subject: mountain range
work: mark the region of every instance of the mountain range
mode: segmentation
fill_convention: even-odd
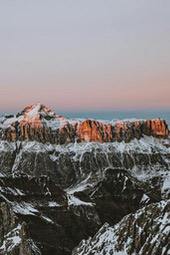
[[[170,133],[166,121],[161,119],[138,119],[119,121],[99,121],[91,119],[68,119],[56,113],[42,104],[36,104],[25,107],[20,113],[14,115],[6,115],[0,118],[0,254],[5,255],[105,255],[170,255],[169,237],[170,229],[169,223],[170,211]]]

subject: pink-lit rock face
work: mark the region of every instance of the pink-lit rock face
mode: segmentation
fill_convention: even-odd
[[[122,141],[123,140],[127,142],[135,138],[139,139],[140,138],[144,135],[156,137],[161,138],[167,138],[169,133],[168,126],[164,120],[156,119],[152,119],[154,120],[138,120],[131,122],[126,122],[120,121],[122,122],[117,122],[114,127],[114,139],[118,141]]]
[[[91,142],[89,141],[97,142],[102,142],[123,141],[128,142],[133,139],[135,138],[139,139],[144,135],[152,136],[160,138],[165,138],[168,136],[169,132],[168,127],[165,121],[158,119],[154,119],[156,120],[137,120],[132,122],[126,121],[121,121],[117,122],[113,125],[93,120],[86,120],[80,123],[77,128],[76,132],[78,136],[78,140],[81,141]]]
[[[15,117],[13,117],[4,121],[3,126],[4,126],[2,134],[2,138],[10,141],[23,140],[34,140],[39,141],[45,143],[45,142],[56,143],[64,143],[72,141],[70,135],[72,136],[73,128],[63,116],[57,115],[46,106],[39,104],[35,104],[37,105],[32,105],[28,106],[20,113]]]
[[[168,127],[165,121],[160,119],[148,120],[123,121],[119,121],[114,124],[106,123],[94,120],[74,121],[66,119],[62,116],[56,114],[47,107],[40,104],[35,105],[27,106],[23,111],[15,116],[6,117],[0,124],[0,138],[5,140],[12,141],[34,140],[45,143],[47,142],[55,144],[64,144],[77,141],[78,142],[104,142],[123,141],[128,142],[135,138],[140,139],[143,135],[152,136],[160,138],[164,138],[168,137],[169,133]]]
[[[19,124],[20,130],[20,135],[23,139],[28,139],[36,133],[40,135],[42,132],[43,128],[43,124],[41,118],[41,109],[45,114],[44,110],[46,110],[46,108],[38,104],[39,105],[33,106],[29,106],[24,109],[22,113],[23,114],[23,118],[21,119]]]
[[[158,137],[164,137],[168,136],[169,132],[167,125],[165,121],[161,121],[158,119],[153,120],[147,121],[148,130],[149,128],[151,132],[151,135]]]
[[[113,135],[112,131],[113,127],[109,124],[104,124],[104,123],[93,120],[85,120],[78,125],[77,128],[76,132],[78,137],[78,141],[95,142],[109,142],[113,141]]]
[[[23,117],[21,117],[20,121],[20,125],[23,126],[27,124],[29,124],[29,126],[36,129],[37,128],[42,128],[44,125],[44,121],[47,120],[55,120],[62,123],[65,120],[63,116],[56,115],[51,109],[41,104],[34,104],[36,105],[31,105],[26,107],[21,113]]]

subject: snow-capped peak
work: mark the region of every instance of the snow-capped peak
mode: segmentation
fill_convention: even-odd
[[[35,128],[38,128],[43,126],[47,126],[55,129],[58,128],[66,122],[66,120],[63,116],[59,115],[58,115],[48,107],[40,103],[36,103],[36,104],[29,105],[24,108],[21,112],[14,116],[11,116],[7,118],[4,118],[3,121],[0,121],[0,127],[4,129],[11,127],[17,123],[22,126],[29,124],[30,125]]]
[[[44,105],[40,103],[38,103],[36,104],[30,105],[24,108],[24,110],[22,112],[23,115],[26,116],[31,119],[35,119],[34,118],[42,116],[43,117],[49,116],[49,117],[53,118],[60,117],[56,115],[54,111],[53,111],[48,107],[47,107]]]

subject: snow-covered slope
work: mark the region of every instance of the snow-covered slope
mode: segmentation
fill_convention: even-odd
[[[139,210],[132,214],[126,216],[117,224],[113,227],[106,223],[98,232],[94,237],[87,240],[83,240],[78,247],[73,250],[72,255],[103,255],[107,254],[120,255],[147,255],[145,254],[154,255],[166,255],[170,254],[169,238],[170,230],[169,221],[170,223],[170,201],[161,201],[161,202],[149,205]]]
[[[170,158],[170,148],[168,139],[160,139],[146,136],[139,140],[135,139],[128,143],[123,142],[101,143],[71,143],[67,145],[63,145],[45,144],[34,141],[30,142],[14,142],[0,141],[0,172],[1,176],[17,176],[21,174],[25,174],[33,176],[49,175],[53,180],[64,188],[68,187],[71,185],[77,185],[88,178],[88,184],[93,183],[103,177],[104,170],[109,167],[115,169],[123,168],[129,171],[133,176],[142,181],[148,182],[153,185],[164,194],[169,192],[169,180]]]

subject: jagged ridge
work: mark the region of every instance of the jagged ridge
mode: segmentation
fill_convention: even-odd
[[[1,118],[0,125],[0,135],[1,139],[10,141],[23,140],[36,140],[44,143],[47,142],[59,144],[63,144],[77,141],[78,142],[84,142],[82,141],[91,142],[103,142],[124,141],[128,142],[135,138],[140,139],[144,135],[164,138],[168,137],[169,133],[168,126],[166,121],[159,119],[147,120],[125,121],[118,121],[114,123],[101,122],[94,120],[84,120],[80,121],[72,120],[67,119],[62,116],[56,114],[46,106],[39,104],[28,106],[20,113],[15,116],[8,116]]]
[[[170,201],[161,201],[161,202],[149,205],[139,210],[133,214],[131,214],[123,218],[120,223],[119,223],[113,227],[108,224],[104,225],[93,238],[89,238],[87,241],[83,240],[77,248],[73,251],[72,255],[103,255],[107,254],[120,255],[131,255],[135,254],[142,255],[168,255],[170,251],[169,240],[169,234],[170,230],[169,226],[170,214]]]

